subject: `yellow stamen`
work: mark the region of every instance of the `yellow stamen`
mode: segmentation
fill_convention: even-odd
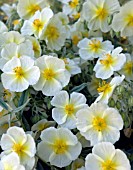
[[[34,26],[37,31],[38,29],[38,31],[43,29],[43,25],[44,25],[39,19],[35,19],[33,23]]]
[[[48,39],[53,39],[54,40],[58,39],[60,35],[59,31],[57,27],[52,25],[49,25],[46,30],[45,34]]]
[[[31,15],[34,15],[36,11],[40,10],[41,12],[41,7],[40,6],[36,4],[33,4],[27,7],[29,8],[27,9]]]
[[[76,44],[77,46],[78,42],[82,39],[80,38],[76,35],[75,34],[72,38],[72,41],[75,46]]]
[[[107,93],[111,90],[111,86],[110,83],[106,83],[106,81],[102,81],[102,82],[98,88],[97,89],[98,93],[105,92],[103,93]]]
[[[97,40],[92,40],[91,44],[90,42],[89,45],[89,46],[93,52],[96,52],[94,53],[98,52],[101,47],[101,42]]]
[[[72,8],[76,8],[79,4],[79,0],[71,0],[73,1],[69,2],[69,6]]]
[[[125,20],[128,24],[128,26],[133,26],[133,15],[128,15],[128,18],[127,16]]]
[[[19,144],[20,143],[15,143],[12,148],[14,152],[15,152],[19,155],[21,155],[24,150],[24,149],[23,145]]]
[[[53,70],[48,68],[49,69],[45,69],[43,73],[46,80],[52,80],[56,75],[56,74]]]
[[[94,128],[98,131],[102,131],[106,129],[107,125],[105,120],[104,119],[99,117],[96,117],[94,118],[92,123]]]
[[[131,61],[130,61],[126,63],[123,68],[125,72],[129,75],[132,75],[133,73],[133,62]]]
[[[103,20],[108,16],[108,12],[106,8],[98,7],[96,11],[96,13],[97,17],[101,20]]]
[[[71,115],[74,114],[75,110],[74,105],[73,104],[69,104],[65,106],[65,111],[67,115]]]
[[[106,58],[102,60],[100,60],[100,63],[107,67],[110,67],[114,62],[113,58],[110,54],[106,54]]]
[[[54,152],[57,154],[63,154],[68,150],[68,146],[65,140],[61,139],[57,139],[59,140],[56,140],[53,146]]]
[[[74,19],[79,19],[80,17],[80,13],[76,13],[78,14],[74,14],[72,15]]]
[[[23,77],[24,76],[24,72],[22,68],[21,67],[17,67],[12,70],[15,72],[17,78],[19,79]]]
[[[116,163],[109,160],[108,160],[102,163],[102,170],[116,170]]]

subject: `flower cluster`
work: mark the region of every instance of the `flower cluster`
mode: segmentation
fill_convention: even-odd
[[[0,22],[0,144],[1,148],[0,157],[0,170],[57,170],[61,169],[70,170],[131,170],[133,148],[130,142],[126,146],[120,145],[126,137],[131,139],[133,130],[132,126],[133,120],[133,42],[133,0],[123,2],[122,0],[23,0],[19,0],[12,5],[4,4],[1,8],[5,17]]]

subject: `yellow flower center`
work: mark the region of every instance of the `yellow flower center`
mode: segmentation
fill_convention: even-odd
[[[126,19],[126,21],[128,24],[128,26],[133,26],[133,15],[129,15]]]
[[[55,76],[56,74],[52,69],[48,68],[44,70],[43,75],[44,73],[44,78],[47,80],[52,80]]]
[[[43,24],[39,19],[35,19],[33,23],[34,26],[37,31],[38,29],[38,31],[43,29]]]
[[[105,130],[107,126],[106,122],[103,118],[97,117],[96,116],[93,120],[92,124],[93,124],[94,129],[98,130],[96,131],[101,131]]]
[[[74,105],[73,104],[69,104],[65,106],[65,111],[67,115],[71,115],[74,114],[75,110]]]
[[[97,17],[101,20],[103,20],[108,16],[108,12],[106,8],[98,7],[96,11],[96,13]]]
[[[102,170],[116,170],[116,163],[113,162],[109,160],[108,160],[103,163],[102,164]]]
[[[12,148],[14,152],[15,152],[19,155],[21,155],[23,151],[24,150],[23,145],[19,144],[20,143],[15,143]]]
[[[9,100],[7,99],[11,98],[12,94],[11,96],[11,92],[10,92],[6,89],[4,89],[4,93],[3,96],[4,100]]]
[[[13,170],[13,167],[10,165],[6,165],[8,164],[4,165],[4,170]]]
[[[45,34],[48,39],[50,39],[55,40],[59,38],[60,34],[58,28],[55,26],[51,25],[47,27]]]
[[[72,15],[74,19],[79,19],[80,17],[80,13],[76,13],[78,14],[74,14]]]
[[[22,68],[21,67],[17,67],[12,70],[15,72],[17,78],[19,79],[23,77],[24,76],[24,72]]]
[[[36,4],[33,4],[29,6],[28,9],[29,13],[32,15],[34,15],[36,11],[41,10],[41,7],[40,6]]]
[[[77,45],[81,38],[80,38],[76,35],[75,34],[72,38],[72,43],[75,45]]]
[[[110,54],[106,54],[106,58],[102,60],[100,60],[100,63],[104,65],[106,67],[110,67],[114,62],[113,58]]]
[[[61,139],[57,139],[59,140],[56,140],[53,146],[54,152],[57,154],[63,154],[68,150],[68,146],[65,140]]]
[[[97,40],[92,40],[91,44],[90,42],[89,45],[89,46],[93,52],[96,52],[94,53],[98,52],[101,47],[101,42]]]
[[[129,75],[132,75],[133,73],[133,62],[131,61],[127,62],[124,66],[124,68],[123,68],[125,72]]]
[[[71,0],[73,1],[69,2],[69,6],[72,8],[76,8],[77,6],[78,4],[79,6],[79,0]]]
[[[102,81],[101,85],[97,88],[98,93],[104,92],[105,93],[109,92],[111,90],[111,86],[110,83],[106,83],[106,81]]]

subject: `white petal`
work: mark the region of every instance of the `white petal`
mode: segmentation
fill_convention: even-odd
[[[53,106],[60,108],[65,108],[63,107],[69,103],[69,96],[67,92],[68,91],[60,91],[59,93],[52,98],[51,103]]]
[[[66,121],[67,115],[64,110],[64,109],[59,108],[55,108],[53,109],[52,110],[52,117],[58,124],[62,124],[63,123]]]

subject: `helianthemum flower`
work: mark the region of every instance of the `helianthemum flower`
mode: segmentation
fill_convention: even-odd
[[[96,104],[92,104],[89,108],[85,109],[81,109],[77,114],[77,127],[81,134],[82,135],[88,140],[90,140],[92,146],[102,141],[106,141],[109,142],[114,143],[119,140],[120,136],[120,134],[119,129],[120,131],[123,127],[123,121],[121,116],[117,110],[113,108],[108,107],[106,104],[100,103],[94,103]]]
[[[16,43],[12,43],[6,44],[4,48],[2,48],[0,62],[0,69],[2,70],[5,64],[14,57],[18,57],[19,58],[25,55],[26,56],[30,56],[28,57],[34,58],[34,52],[32,48],[33,48],[32,43],[29,40],[25,41],[25,42],[18,45]]]
[[[99,82],[99,87],[97,89],[97,93],[98,91],[99,95],[96,100],[95,102],[98,102],[99,101],[107,104],[109,100],[109,99],[112,95],[115,88],[121,84],[125,77],[123,74],[121,77],[119,76],[114,77],[111,81],[111,82],[102,81],[101,85]]]
[[[121,36],[133,36],[133,9],[132,11],[133,7],[133,1],[131,1],[127,2],[125,5],[124,4],[121,8],[119,13],[114,16],[112,23],[112,27],[115,32],[119,32],[119,31],[121,32]]]
[[[113,14],[118,11],[119,11],[120,7],[118,0],[88,0],[88,1],[84,3],[83,8],[83,16],[88,22],[88,28],[91,30],[96,30],[100,29],[103,32],[108,32],[110,29],[110,27],[108,23],[108,18]]]
[[[55,16],[56,17],[51,18],[51,19],[48,24],[46,28],[42,34],[41,39],[46,41],[46,42],[48,49],[52,50],[56,50],[59,51],[64,44],[67,36],[66,33],[66,29],[62,24],[62,23],[59,18]]]
[[[25,170],[24,166],[21,165],[20,162],[19,156],[14,152],[13,152],[8,155],[7,156],[5,155],[1,158],[0,163],[0,169],[3,170]]]
[[[84,95],[80,93],[73,92],[69,98],[69,94],[65,91],[62,91],[55,95],[50,103],[57,108],[55,108],[52,111],[52,116],[55,121],[60,125],[67,128],[72,129],[76,128],[76,114],[79,110],[88,106],[86,103],[86,99]]]
[[[113,50],[113,46],[111,42],[107,40],[108,41],[103,41],[103,38],[102,37],[98,38],[100,37],[96,38],[92,38],[92,39],[85,38],[78,43],[79,50],[79,54],[82,59],[87,60],[94,60],[92,59],[100,57],[102,56],[109,51]]]
[[[92,153],[87,155],[85,165],[86,170],[131,170],[131,167],[128,159],[125,153],[119,149],[115,149],[115,148],[112,143],[107,142],[103,142],[94,146],[92,150]]]
[[[2,135],[1,142],[1,147],[3,151],[3,154],[9,154],[13,152],[14,152],[18,155],[20,159],[20,163],[26,167],[27,167],[27,169],[31,170],[34,165],[35,159],[34,161],[34,156],[36,152],[35,143],[33,137],[29,134],[25,134],[24,130],[21,128],[17,127],[13,126],[15,127],[10,127],[7,131],[7,133]]]
[[[119,47],[115,48],[112,52],[106,53],[103,57],[99,58],[99,59],[96,64],[94,68],[94,70],[96,73],[96,77],[99,78],[103,79],[107,79],[111,77],[113,75],[114,71],[119,71],[123,66],[126,61],[126,57],[125,54],[121,53],[122,49],[121,47]]]
[[[22,34],[25,35],[30,35],[34,34],[37,38],[40,38],[44,29],[45,29],[50,19],[53,15],[53,13],[51,9],[49,8],[45,8],[40,12],[41,11],[37,11],[33,17],[28,20],[25,21],[23,27],[21,29]]]
[[[76,136],[69,130],[64,128],[61,128],[57,129],[52,127],[43,131],[41,135],[41,140],[42,140],[38,145],[38,154],[41,159],[47,162],[50,162],[51,165],[54,165],[61,168],[62,167],[64,167],[70,164],[73,160],[77,159],[80,153],[82,148],[81,145],[78,141]]]
[[[40,71],[38,67],[36,66],[34,66],[34,60],[29,57],[25,56],[23,56],[20,58],[14,57],[9,61],[5,64],[2,70],[5,73],[2,73],[1,77],[3,85],[5,89],[9,89],[11,91],[17,92],[21,92],[25,90],[30,86],[28,85],[32,85],[36,84],[39,79],[40,75]]]
[[[61,89],[69,83],[70,77],[66,72],[65,65],[64,61],[56,57],[50,56],[48,56],[44,55],[36,60],[36,64],[40,69],[41,73],[40,78],[38,82],[34,87],[35,90],[40,91],[44,92],[42,93],[48,96],[53,96],[58,93]]]
[[[20,17],[24,19],[28,19],[32,17],[35,13],[35,12],[39,10],[40,12],[45,6],[45,1],[43,0],[19,0],[18,3],[17,7],[17,11]]]

